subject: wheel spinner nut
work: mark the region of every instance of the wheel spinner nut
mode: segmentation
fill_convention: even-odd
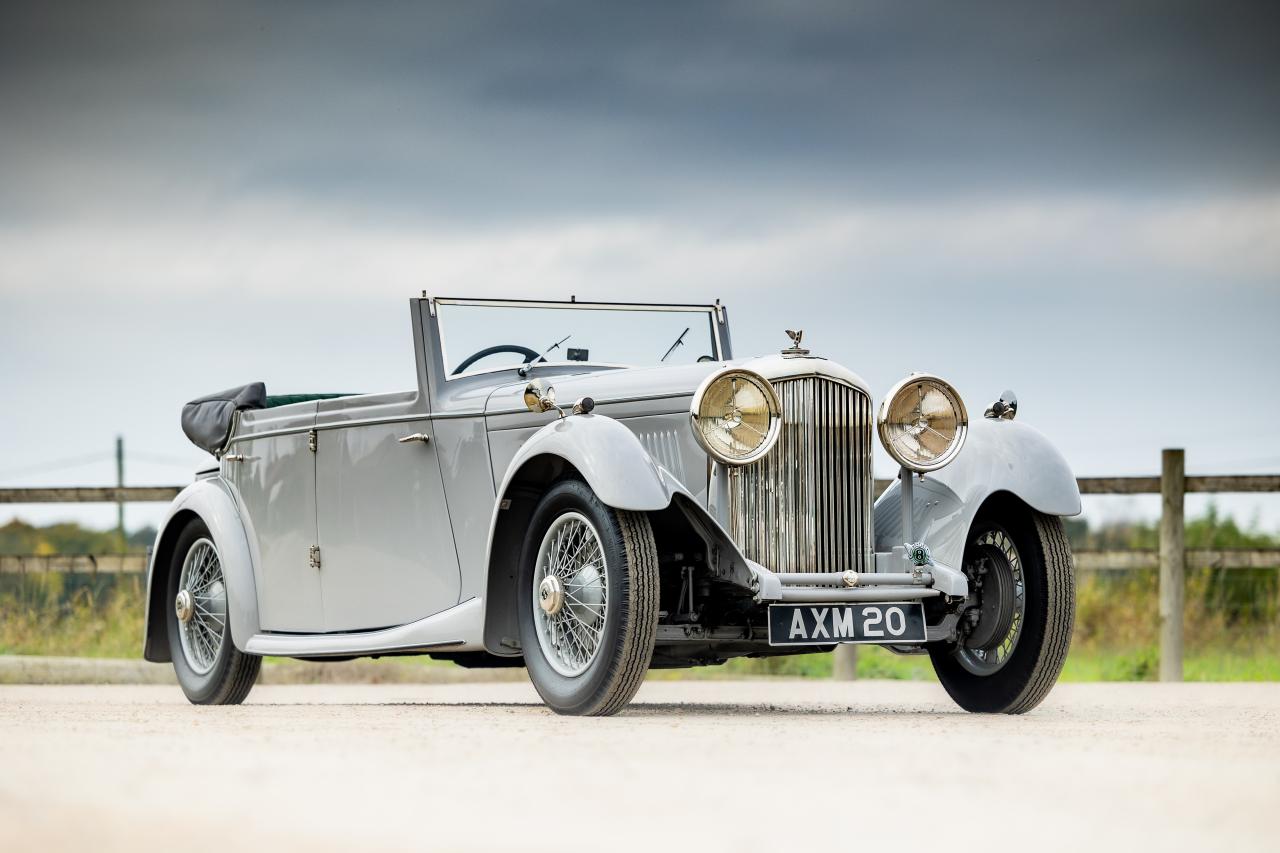
[[[192,595],[189,591],[184,589],[179,592],[175,600],[175,613],[178,619],[182,623],[186,623],[190,621],[194,613],[194,603]]]
[[[538,603],[542,610],[549,615],[554,615],[560,612],[564,603],[564,585],[558,577],[549,575],[540,582],[538,589]]]

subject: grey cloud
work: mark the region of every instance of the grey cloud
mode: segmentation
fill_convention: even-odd
[[[997,197],[1042,193],[1171,195],[1274,189],[1280,182],[1280,56],[1276,6],[1261,3],[913,4],[846,3],[205,5],[165,4],[7,7],[0,34],[0,104],[6,117],[3,208],[31,217],[87,205],[153,210],[162,203],[197,211],[248,197],[287,198],[385,215],[468,220],[571,217],[625,211],[776,209],[882,198]]]

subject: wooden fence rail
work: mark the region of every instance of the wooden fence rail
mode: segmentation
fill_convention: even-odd
[[[17,504],[96,502],[106,503],[161,502],[169,502],[182,490],[182,486],[156,486],[152,487],[58,487],[36,488],[0,488],[0,504],[8,503]]]
[[[1141,569],[1159,568],[1160,676],[1162,680],[1181,681],[1183,650],[1182,618],[1186,568],[1210,567],[1234,569],[1276,567],[1280,562],[1280,551],[1256,550],[1226,551],[1185,551],[1185,494],[1190,493],[1249,493],[1280,492],[1280,475],[1229,475],[1185,476],[1185,450],[1165,448],[1161,456],[1161,476],[1089,477],[1077,479],[1082,495],[1161,494],[1162,501],[1159,551],[1080,551],[1075,556],[1078,571]],[[0,503],[141,502],[169,502],[181,489],[180,485],[149,487],[90,487],[0,488]],[[141,571],[138,554],[112,557],[74,557],[65,565],[82,568],[42,569],[51,571],[108,571]],[[0,558],[0,572],[40,571],[36,562],[44,557]],[[878,496],[894,481],[876,479],[874,493]],[[837,668],[848,673],[847,660]]]
[[[147,555],[140,553],[123,554],[55,555],[0,555],[0,574],[31,574],[54,573],[92,574],[125,574],[146,572]]]

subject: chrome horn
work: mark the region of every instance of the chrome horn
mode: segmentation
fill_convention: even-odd
[[[1012,390],[1005,390],[997,401],[991,404],[984,413],[985,418],[1013,420],[1016,416],[1018,405],[1017,397]]]

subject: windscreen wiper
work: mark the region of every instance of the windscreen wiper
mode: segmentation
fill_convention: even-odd
[[[545,361],[547,355],[559,347],[573,335],[570,334],[550,346],[538,356],[522,365],[517,372],[522,377],[526,377],[534,364]]]
[[[686,327],[660,360],[661,363],[665,363],[666,360],[677,347],[681,346],[685,337],[689,332],[691,327]]]

